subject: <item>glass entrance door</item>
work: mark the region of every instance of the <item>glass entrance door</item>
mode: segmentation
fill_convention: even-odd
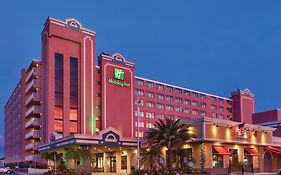
[[[116,156],[111,156],[110,158],[109,156],[109,161],[110,165],[109,170],[110,168],[110,172],[116,172]]]
[[[231,172],[237,172],[238,170],[237,166],[238,164],[238,150],[236,149],[229,149],[230,155],[229,160],[229,164]]]

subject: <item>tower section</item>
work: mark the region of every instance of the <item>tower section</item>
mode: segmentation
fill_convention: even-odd
[[[44,28],[41,34],[42,40],[42,53],[43,87],[43,115],[44,119],[43,123],[44,131],[44,140],[48,141],[52,132],[56,132],[62,136],[66,136],[72,133],[90,134],[94,134],[96,130],[95,127],[96,120],[95,115],[95,77],[95,66],[96,68],[95,59],[96,57],[95,52],[96,44],[94,31],[84,28],[80,22],[75,19],[67,19],[63,21],[49,17],[46,21]]]
[[[134,137],[134,102],[134,63],[125,60],[123,56],[119,54],[107,55],[109,54],[102,53],[99,57],[99,63],[102,74],[101,75],[102,98],[101,99],[102,119],[101,128],[104,129],[108,127],[112,127],[116,129],[122,133],[124,137]]]
[[[231,97],[233,101],[233,120],[239,122],[252,123],[252,115],[254,112],[255,111],[254,106],[254,95],[250,90],[246,88],[247,89],[241,90],[237,89],[239,90],[233,92]]]

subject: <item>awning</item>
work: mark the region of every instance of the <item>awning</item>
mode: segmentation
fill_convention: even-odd
[[[281,147],[277,147],[269,146],[265,148],[267,150],[274,153],[281,154]]]
[[[252,148],[244,148],[244,151],[247,151],[249,155],[254,156],[259,156],[260,155],[256,149]],[[244,154],[245,154],[245,153],[244,152]]]
[[[230,153],[222,146],[213,146],[213,148],[217,151],[219,155],[230,155]]]

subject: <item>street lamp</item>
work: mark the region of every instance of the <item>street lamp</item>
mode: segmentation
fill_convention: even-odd
[[[139,125],[140,111],[141,99],[140,101],[139,96],[137,96],[136,105],[137,103],[137,116],[136,114],[137,118],[137,164],[139,175],[140,173],[140,146],[139,142],[140,144],[139,131]]]

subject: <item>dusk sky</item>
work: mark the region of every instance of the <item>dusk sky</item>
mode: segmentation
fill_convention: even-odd
[[[0,14],[1,18],[0,31],[1,65],[0,74],[1,90],[0,101],[0,158],[3,154],[4,105],[20,78],[20,70],[27,67],[33,58],[41,59],[41,33],[46,18],[50,16],[60,19],[75,18],[88,28],[97,32],[97,56],[102,52],[113,53],[120,52],[126,59],[135,63],[136,67],[135,71],[136,75],[155,80],[222,96],[229,97],[233,90],[248,88],[255,94],[256,111],[262,111],[281,107],[281,81],[280,77],[281,63],[281,1],[269,1],[249,0],[227,1],[223,0],[209,1],[192,0],[160,1],[143,0],[139,1],[125,0],[117,1],[113,0],[97,1],[92,0],[86,1],[10,1],[0,2]]]

